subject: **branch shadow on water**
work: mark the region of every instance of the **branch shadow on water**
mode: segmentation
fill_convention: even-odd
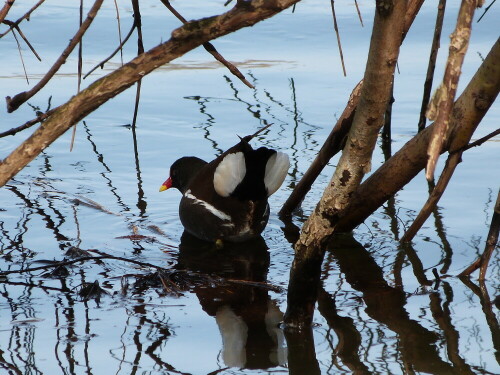
[[[384,278],[383,271],[377,264],[368,251],[350,235],[337,235],[330,241],[328,250],[333,254],[341,271],[352,288],[362,293],[362,298],[366,307],[365,312],[373,319],[382,324],[398,335],[398,350],[403,362],[418,372],[423,372],[433,374],[468,374],[473,373],[458,352],[458,346],[447,345],[449,350],[456,350],[449,356],[454,358],[451,364],[444,361],[439,355],[440,335],[424,327],[418,322],[410,318],[405,308],[407,297],[401,289],[390,286]],[[448,332],[453,328],[447,325]]]

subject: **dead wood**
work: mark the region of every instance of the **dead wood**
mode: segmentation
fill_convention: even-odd
[[[220,62],[234,75],[239,79],[247,86],[253,89],[255,88],[245,77],[236,66],[225,59],[216,49],[210,42],[206,42],[202,44],[206,51],[210,53],[216,60]],[[188,21],[179,13],[171,5],[169,0],[159,0],[185,25]]]
[[[88,28],[91,24],[99,9],[102,4],[103,0],[96,0],[89,12],[86,19],[83,23],[66,48],[56,62],[46,74],[31,90],[20,93],[11,98],[9,95],[6,99],[7,105],[7,109],[9,113],[14,111],[33,96],[45,86],[64,63],[70,54],[79,42]]]
[[[450,117],[461,72],[461,67],[468,47],[471,31],[471,26],[475,9],[478,4],[478,0],[462,0],[457,22],[456,27],[451,36],[448,58],[442,83],[435,93],[429,105],[427,112],[427,117],[435,122],[433,133],[428,148],[428,160],[426,168],[426,177],[428,181],[433,180],[435,168],[440,154],[446,140],[445,136],[448,130]]]
[[[295,187],[279,213],[281,217],[289,216],[302,201],[314,182],[331,158],[341,150],[344,144],[344,139],[352,124],[353,115],[356,108],[362,83],[362,79],[355,87],[351,93],[349,101],[342,115],[330,133],[317,156],[309,168],[299,182]],[[403,40],[416,17],[424,0],[410,0],[407,5],[407,10],[405,16]],[[356,100],[355,104],[351,106],[351,100]]]
[[[230,33],[244,27],[252,26],[258,22],[270,17],[291,6],[300,0],[263,1],[259,0],[254,0],[238,4],[227,12],[220,15],[191,22],[173,31],[171,39],[142,54],[123,66],[98,80],[59,107],[34,134],[13,151],[9,156],[0,163],[0,186],[4,185],[41,152],[74,124],[96,109],[108,100],[122,92],[150,72],[208,41]]]
[[[353,196],[349,208],[338,222],[336,230],[340,232],[350,231],[360,224],[379,207],[409,182],[425,167],[427,160],[426,150],[430,140],[434,125],[432,124],[414,137],[367,179],[363,182]],[[471,136],[490,107],[494,102],[500,90],[500,42],[499,38],[463,92],[454,104],[447,137],[449,140],[442,151],[454,152],[466,146]]]
[[[429,103],[433,80],[436,62],[438,51],[440,47],[440,41],[442,28],[446,5],[446,0],[440,0],[438,5],[436,21],[431,49],[426,77],[424,84],[424,89],[421,108],[420,116],[418,124],[418,131],[425,129],[426,119],[425,114]]]
[[[480,268],[479,279],[481,281],[485,280],[486,276],[487,269],[491,256],[497,245],[499,236],[500,228],[500,190],[499,190],[496,202],[494,208],[490,226],[484,250],[482,255],[463,271],[461,272],[459,276],[468,276],[476,270]]]

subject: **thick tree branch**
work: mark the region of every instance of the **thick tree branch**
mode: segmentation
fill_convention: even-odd
[[[362,79],[355,87],[351,93],[348,103],[342,114],[321,148],[317,156],[309,168],[294,189],[282,208],[279,213],[281,217],[291,215],[292,211],[299,205],[309,191],[313,183],[331,158],[341,150],[344,144],[344,139],[351,126],[357,104],[359,100],[360,89],[362,84]],[[405,17],[403,40],[406,35],[423,3],[424,0],[409,0]]]
[[[227,12],[221,15],[190,22],[182,27],[174,30],[170,40],[142,54],[120,68],[96,81],[64,104],[29,138],[0,163],[0,186],[4,185],[41,152],[74,124],[96,109],[108,100],[122,92],[150,72],[208,41],[230,33],[244,27],[252,26],[258,22],[270,17],[291,6],[300,0],[254,0],[238,4]]]
[[[353,196],[350,206],[337,225],[337,232],[348,232],[360,224],[379,207],[402,188],[420,172],[424,169],[427,161],[427,147],[430,141],[434,125],[432,124],[414,137],[367,179],[360,186]],[[466,88],[454,104],[447,137],[450,141],[445,144],[442,152],[447,151],[454,152],[466,146],[471,136],[483,117],[494,102],[500,89],[500,39],[498,39]]]
[[[311,324],[318,281],[316,272],[303,273],[309,268],[317,270],[321,265],[324,254],[326,241],[335,230],[336,222],[347,206],[353,193],[359,185],[363,177],[371,169],[371,157],[390,97],[395,68],[403,35],[406,10],[406,1],[401,0],[389,1],[379,0],[376,4],[375,17],[367,63],[359,101],[343,152],[330,183],[326,188],[320,201],[304,225],[299,239],[295,245],[295,255],[290,276],[288,299],[288,307],[284,322],[289,326],[302,328]],[[309,287],[310,289],[308,297],[301,292]],[[304,278],[311,279],[310,283],[304,282]]]
[[[358,187],[363,177],[371,168],[371,157],[380,129],[383,124],[383,117],[389,101],[395,67],[403,34],[403,22],[406,9],[406,1],[387,2],[381,1],[377,2],[374,25],[366,69],[361,94],[350,131],[343,152],[331,181],[327,187],[318,205],[303,227],[300,239],[295,245],[296,255],[308,249],[315,251],[328,236],[333,233],[337,219],[348,204],[352,194]]]

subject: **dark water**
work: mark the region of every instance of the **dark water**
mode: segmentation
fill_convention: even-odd
[[[49,274],[46,270],[11,274],[0,280],[0,374],[249,374],[280,373],[307,374],[373,373],[500,374],[498,309],[491,303],[499,293],[499,256],[494,253],[485,284],[465,283],[455,277],[482,252],[498,190],[500,171],[498,137],[466,153],[438,208],[410,247],[400,248],[398,241],[426,199],[427,185],[422,174],[360,226],[352,236],[339,237],[331,244],[323,265],[322,281],[313,330],[300,334],[281,330],[282,313],[286,310],[286,290],[293,253],[291,241],[321,195],[337,159],[322,174],[290,224],[281,222],[275,214],[309,165],[363,73],[373,14],[371,2],[360,2],[365,28],[361,28],[352,3],[336,5],[348,76],[342,77],[328,2],[307,1],[271,20],[213,43],[226,58],[237,63],[256,90],[245,87],[202,50],[196,50],[144,78],[136,129],[131,129],[135,92],[133,87],[79,123],[74,151],[69,153],[69,131],[0,190],[0,268],[3,272],[43,266],[53,261],[73,261],[79,256],[109,256],[98,261],[74,262]],[[283,188],[271,197],[271,217],[262,239],[220,250],[183,235],[177,212],[179,192],[157,193],[171,163],[182,155],[194,155],[210,160],[238,141],[236,135],[251,134],[267,122],[275,124],[252,143],[287,151],[292,164]],[[397,150],[415,133],[434,18],[434,3],[423,8],[401,51],[393,114],[393,150]],[[51,65],[77,27],[77,12],[72,3],[57,1],[43,6],[22,29],[44,60],[39,64],[24,46],[23,55],[32,86]],[[50,85],[16,112],[8,115],[2,106],[2,131],[33,118],[36,107],[45,110],[49,102],[57,106],[76,92],[76,59],[73,54]],[[117,46],[113,2],[106,2],[84,42],[84,72],[89,70]],[[469,79],[497,37],[498,7],[493,7],[483,21],[475,24],[459,92]],[[4,97],[27,89],[14,38],[7,36],[2,39],[0,90]],[[166,39],[178,22],[157,2],[141,2],[146,50]],[[222,1],[172,3],[189,19],[223,12]],[[436,78],[440,80],[448,42],[457,10],[456,4],[449,4]],[[494,105],[475,134],[475,140],[498,128],[500,109]],[[2,158],[27,137],[26,132],[0,140]],[[131,25],[131,7],[126,3],[120,5],[124,34]],[[121,64],[117,58],[83,82],[84,86]],[[19,0],[8,16],[15,20],[33,3]],[[124,60],[134,57],[135,40],[128,42]],[[384,159],[379,147],[374,154],[374,170]],[[134,264],[119,258],[148,263],[153,266]],[[433,269],[438,271],[442,280],[436,284]]]

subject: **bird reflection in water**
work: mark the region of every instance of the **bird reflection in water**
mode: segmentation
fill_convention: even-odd
[[[209,285],[197,286],[194,290],[204,311],[215,318],[222,338],[222,358],[226,366],[253,369],[264,369],[284,365],[287,357],[284,335],[279,326],[283,316],[275,301],[269,295],[270,286],[266,283],[270,260],[267,244],[260,236],[252,240],[241,243],[226,243],[222,249],[218,249],[214,244],[202,241],[185,232],[182,236],[179,251],[178,268],[220,276],[231,282],[220,285]]]

